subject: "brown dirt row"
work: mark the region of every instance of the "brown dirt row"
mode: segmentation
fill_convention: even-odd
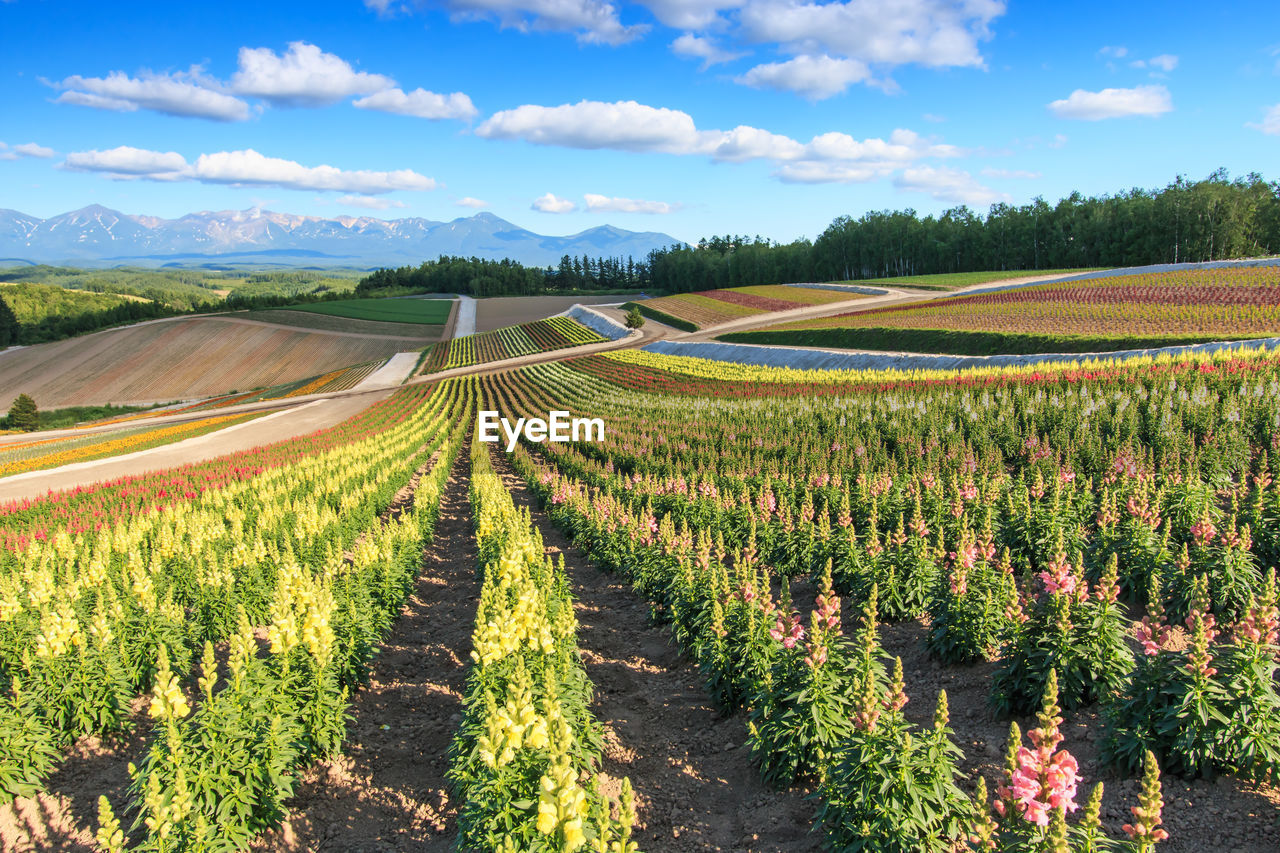
[[[563,312],[574,304],[591,305],[625,302],[632,297],[628,295],[600,295],[596,296],[536,296],[483,298],[476,300],[476,333],[482,333],[504,327],[538,320]]]
[[[280,830],[262,835],[253,848],[260,851],[363,851],[426,851],[444,853],[453,848],[455,807],[449,801],[444,779],[448,746],[461,719],[461,702],[478,590],[475,550],[468,493],[468,452],[462,449],[441,496],[439,520],[414,592],[375,660],[369,685],[353,697],[353,718],[343,756],[316,764],[304,772],[290,806],[290,816]]]
[[[634,838],[645,853],[700,851],[742,851],[746,853],[799,853],[820,850],[820,838],[812,832],[813,808],[800,789],[778,792],[765,787],[745,748],[746,726],[743,717],[722,718],[706,697],[697,665],[682,656],[663,631],[650,622],[648,605],[618,578],[591,565],[583,552],[568,541],[539,508],[522,480],[512,471],[506,454],[493,452],[494,465],[519,506],[527,507],[550,555],[564,555],[580,624],[578,644],[595,691],[593,711],[606,728],[606,745],[603,772],[614,779],[629,777],[637,794],[638,822]]]

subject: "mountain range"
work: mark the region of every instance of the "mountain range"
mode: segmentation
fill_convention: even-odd
[[[23,262],[100,266],[214,266],[222,265],[393,266],[418,263],[445,255],[515,260],[527,265],[556,265],[564,255],[643,258],[652,250],[682,242],[660,232],[635,232],[605,225],[567,236],[538,235],[486,212],[445,222],[413,217],[392,220],[343,216],[330,219],[258,210],[191,213],[176,219],[126,214],[98,205],[44,219],[0,208],[0,266]]]

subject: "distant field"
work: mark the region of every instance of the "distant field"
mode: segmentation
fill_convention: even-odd
[[[1014,270],[956,273],[853,280],[832,283],[873,286],[884,285],[929,290],[950,290],[987,283],[997,283],[1011,279],[1056,275],[1065,276],[1094,271],[1100,268],[1082,268],[1078,269],[1032,270]]]
[[[447,321],[452,305],[452,299],[420,299],[404,298],[400,299],[354,299],[290,306],[290,310],[363,320],[409,324],[443,325]]]
[[[29,393],[43,409],[109,403],[147,403],[203,398],[302,381],[358,364],[385,360],[396,353],[421,347],[431,339],[341,335],[277,328],[219,317],[199,317],[134,326],[21,349],[0,354],[0,408],[7,408],[19,393]]]
[[[689,331],[693,331],[744,317],[817,305],[851,301],[861,298],[861,294],[824,289],[795,287],[783,285],[765,285],[678,294],[634,303],[643,314],[660,322]]]
[[[476,301],[476,332],[480,333],[545,318],[563,312],[575,304],[591,305],[606,304],[620,304],[637,294],[618,295],[566,296],[523,296],[482,298]]]
[[[565,317],[553,317],[546,319],[440,342],[425,354],[421,362],[421,373],[426,373],[502,360],[519,356],[568,348],[605,341],[603,337],[575,320]]]
[[[1025,286],[1002,291],[939,298],[935,300],[778,324],[760,330],[722,335],[724,341],[784,345],[963,354],[1105,351],[1230,339],[1280,336],[1280,267],[1258,267],[1184,270]]]
[[[314,330],[400,337],[409,336],[430,341],[442,335],[444,327],[433,324],[412,324],[358,319],[293,309],[269,309],[234,313],[227,316]]]

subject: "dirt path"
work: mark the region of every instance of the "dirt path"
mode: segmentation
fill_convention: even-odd
[[[375,661],[369,685],[354,696],[353,718],[343,756],[313,766],[304,773],[290,806],[290,816],[281,830],[260,836],[253,848],[259,851],[424,851],[442,853],[452,850],[454,810],[447,797],[444,774],[448,764],[447,750],[458,723],[478,590],[475,574],[477,555],[471,526],[467,448],[462,448],[442,495],[439,519],[414,591]]]
[[[697,666],[682,656],[661,629],[650,624],[647,605],[617,577],[594,568],[580,549],[570,543],[537,507],[522,480],[512,471],[506,454],[493,453],[494,465],[518,505],[528,507],[550,554],[564,554],[580,626],[578,642],[588,674],[596,689],[592,709],[607,731],[603,771],[615,778],[629,776],[637,794],[638,824],[634,838],[645,853],[716,851],[743,853],[798,853],[821,850],[818,835],[810,833],[814,810],[799,791],[775,792],[765,787],[745,748],[746,730],[744,718],[722,718],[708,701]]]

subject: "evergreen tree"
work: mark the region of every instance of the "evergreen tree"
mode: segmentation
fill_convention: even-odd
[[[633,329],[641,329],[645,323],[645,318],[637,307],[632,307],[627,313],[625,322],[627,327]]]
[[[31,432],[39,428],[39,415],[36,403],[29,395],[24,393],[19,395],[12,405],[8,413],[7,418],[10,429]]]

